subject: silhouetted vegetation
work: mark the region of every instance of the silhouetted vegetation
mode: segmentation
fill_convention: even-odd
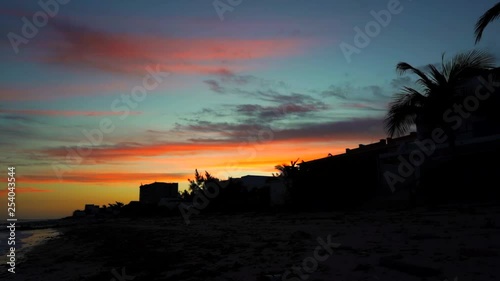
[[[451,127],[452,123],[443,118],[443,114],[455,104],[461,104],[468,90],[465,85],[472,78],[484,73],[485,70],[493,69],[495,60],[493,56],[487,53],[475,50],[454,56],[451,60],[445,61],[443,54],[442,63],[440,69],[434,65],[430,64],[427,67],[428,72],[426,73],[404,62],[400,62],[396,68],[399,74],[403,74],[410,72],[418,77],[416,82],[422,89],[417,89],[405,86],[401,89],[401,93],[395,95],[394,101],[390,104],[390,108],[385,121],[386,128],[387,132],[390,137],[403,135],[409,132],[413,125],[418,125],[420,131],[425,131],[426,135],[421,137],[429,137],[433,128],[443,128],[452,141],[454,133]]]
[[[500,3],[498,3],[495,5],[487,11],[480,17],[475,26],[475,31],[476,41],[475,39],[476,44],[481,40],[482,36],[483,33],[486,27],[493,21],[499,18],[500,16]]]
[[[203,175],[200,174],[196,168],[195,173],[195,178],[194,180],[188,179],[189,183],[190,183],[189,188],[189,189],[191,193],[192,194],[196,192],[204,192],[209,188],[210,184],[219,184],[220,180],[217,178],[212,176],[209,172],[205,171],[205,174]]]
[[[296,163],[300,160],[298,159],[294,161],[290,161],[290,165],[285,164],[277,165],[274,168],[280,172],[273,175],[284,179],[284,183],[286,191],[286,203],[294,209],[298,209],[307,201],[304,201],[308,195],[306,191],[307,189],[300,186],[300,177],[301,179],[300,169],[299,165]]]
[[[209,172],[205,171],[204,175],[200,174],[196,168],[194,180],[188,179],[190,183],[189,187],[190,193],[186,197],[190,200],[196,200],[196,196],[204,197],[208,199],[209,201],[208,205],[202,210],[207,211],[252,211],[265,210],[269,205],[269,190],[265,188],[254,189],[250,191],[237,179],[230,178],[224,181],[212,176]],[[212,194],[207,197],[206,194]]]

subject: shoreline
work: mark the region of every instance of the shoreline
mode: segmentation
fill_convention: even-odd
[[[16,233],[15,258],[15,268],[17,268],[22,264],[26,262],[26,257],[30,255],[30,252],[34,250],[38,247],[43,245],[51,240],[56,239],[61,235],[61,232],[53,228],[43,228],[39,229],[21,230]],[[6,263],[9,261],[7,255],[9,251],[10,246],[6,245],[4,250],[0,252],[0,267],[2,272],[7,270],[10,266]]]
[[[248,213],[230,215],[220,214],[202,214],[194,216],[190,225],[185,225],[180,217],[154,218],[125,218],[71,226],[60,230],[59,236],[35,247],[27,255],[25,262],[20,264],[16,276],[20,280],[40,280],[35,276],[42,276],[48,280],[110,280],[124,274],[138,280],[266,280],[271,275],[280,275],[310,259],[321,240],[339,244],[324,261],[318,262],[317,268],[309,274],[307,280],[423,280],[469,280],[496,280],[500,273],[498,268],[500,243],[495,237],[500,237],[500,206],[476,206],[466,208],[453,208],[449,206],[432,210],[422,209],[402,211],[372,211],[262,214]]]

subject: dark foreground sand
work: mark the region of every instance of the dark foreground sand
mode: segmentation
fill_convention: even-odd
[[[454,280],[461,281],[500,280],[500,206],[475,206],[469,207],[451,206],[434,210],[422,208],[411,211],[373,211],[284,214],[199,215],[192,217],[191,224],[186,226],[181,217],[148,219],[123,219],[77,226],[65,229],[63,234],[30,252],[25,262],[16,267],[17,274],[0,273],[0,278],[7,280],[148,280],[372,280],[376,281],[425,280]],[[302,278],[290,274],[285,277],[277,277],[293,267],[299,268],[302,273]],[[318,238],[326,242],[329,235],[331,240],[333,250],[321,248]],[[265,275],[276,275],[274,279]]]

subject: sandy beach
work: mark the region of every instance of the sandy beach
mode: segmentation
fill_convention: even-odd
[[[47,242],[52,239],[56,239],[60,234],[56,229],[50,228],[39,228],[41,229],[21,230],[17,230],[16,235],[15,245],[9,245],[8,242],[8,238],[10,233],[6,231],[0,232],[0,270],[2,273],[11,267],[6,264],[10,261],[10,257],[6,256],[9,254],[9,249],[13,246],[15,247],[15,262],[20,263],[24,261],[28,253],[35,248],[40,245]]]
[[[0,276],[6,280],[239,280],[398,280],[455,280],[464,281],[497,280],[500,276],[500,256],[500,207],[491,205],[459,206],[454,205],[437,209],[421,208],[404,211],[372,211],[266,214],[246,213],[233,215],[205,214],[193,216],[190,225],[186,225],[181,217],[121,219],[82,224],[78,226],[61,229],[62,235],[30,251],[25,261],[16,267],[16,275],[4,272]]]

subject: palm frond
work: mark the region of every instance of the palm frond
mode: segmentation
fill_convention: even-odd
[[[411,127],[415,122],[416,115],[425,99],[423,95],[413,88],[404,87],[401,93],[397,94],[389,106],[389,111],[384,121],[386,131],[390,137],[403,135],[408,132]]]
[[[430,88],[434,87],[432,80],[422,71],[416,68],[405,62],[401,62],[397,64],[396,68],[397,74],[401,75],[405,74],[407,71],[411,71],[411,72],[419,77],[415,82],[425,88]]]
[[[498,3],[488,10],[480,17],[475,26],[475,34],[476,38],[475,43],[477,44],[481,39],[483,33],[485,29],[489,24],[500,16],[500,3]]]
[[[389,110],[384,121],[386,131],[389,136],[402,135],[408,132],[412,125],[414,125],[417,117],[425,122],[426,126],[435,125],[440,123],[444,112],[453,105],[466,88],[471,78],[488,72],[495,68],[495,58],[490,53],[478,50],[471,51],[457,54],[450,60],[446,60],[443,52],[442,57],[441,66],[431,64],[427,66],[426,72],[416,68],[407,63],[402,62],[398,63],[396,69],[400,75],[408,71],[418,76],[417,83],[423,88],[420,92],[412,88],[404,87],[400,93],[396,95],[394,99],[389,106]]]
[[[454,56],[447,64],[446,69],[449,82],[452,84],[462,79],[466,79],[479,74],[484,70],[491,69],[495,67],[495,57],[491,54],[487,52],[479,50],[472,50],[472,51],[461,53]]]
[[[445,61],[445,52],[443,52],[441,58],[441,66],[443,75],[447,76],[447,71]]]
[[[447,79],[444,74],[437,69],[437,67],[431,64],[428,65],[429,72],[430,70],[431,78],[429,78],[433,81],[433,85],[443,85],[447,83]]]

